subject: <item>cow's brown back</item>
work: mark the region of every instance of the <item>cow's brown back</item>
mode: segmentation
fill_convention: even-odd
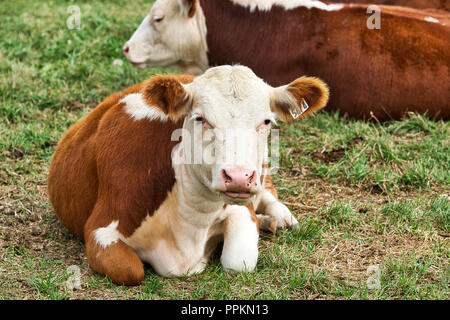
[[[98,185],[95,146],[96,133],[99,123],[105,113],[127,94],[133,92],[138,92],[142,86],[140,84],[126,90],[124,92],[112,94],[93,110],[89,115],[72,125],[59,142],[56,148],[51,161],[47,182],[50,201],[58,217],[64,226],[71,232],[81,239],[83,239],[83,231],[84,225],[88,218],[96,201],[97,197]]]
[[[49,198],[59,219],[68,230],[84,241],[85,224],[96,206],[102,210],[94,224],[100,225],[109,223],[116,218],[116,214],[129,214],[121,219],[120,231],[127,236],[140,224],[145,215],[151,214],[162,201],[174,182],[174,178],[169,149],[177,142],[170,143],[170,133],[181,124],[165,123],[158,121],[135,121],[123,109],[123,104],[118,102],[126,95],[139,92],[143,84],[138,84],[120,93],[113,94],[106,99],[84,118],[75,123],[66,133],[56,147],[49,170],[48,181]],[[130,193],[137,193],[133,205],[121,203],[122,199],[133,199]],[[99,203],[103,195],[105,199],[114,199],[118,202],[114,204]],[[123,213],[119,209],[126,206],[137,209],[132,212]],[[127,196],[105,194],[118,191],[129,193]],[[147,186],[151,192],[143,193],[142,186]],[[114,210],[107,211],[111,205]],[[132,171],[138,167],[140,171]],[[137,181],[143,177],[145,181]],[[160,154],[166,155],[159,159]],[[162,169],[160,163],[165,163]],[[160,177],[162,171],[164,179]]]
[[[312,75],[324,79],[330,87],[330,99],[327,110],[337,110],[357,118],[371,118],[372,114],[379,120],[398,119],[409,111],[423,113],[427,111],[429,115],[446,119],[450,119],[450,84],[449,80],[450,58],[450,15],[444,12],[431,15],[438,23],[428,21],[431,14],[426,11],[399,7],[381,6],[381,29],[371,29],[367,28],[368,14],[366,5],[346,6],[339,10],[331,11],[302,7],[289,10],[274,5],[270,11],[251,10],[228,1],[200,1],[205,14],[208,32],[207,36],[210,64],[240,63],[248,66],[259,76],[272,85],[281,85],[291,81],[300,75]]]

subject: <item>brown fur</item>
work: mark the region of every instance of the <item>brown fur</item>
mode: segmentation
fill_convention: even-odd
[[[293,108],[298,110],[304,100],[307,103],[309,107],[305,112],[301,114],[299,113],[298,119],[304,119],[321,109],[327,104],[329,97],[329,92],[328,87],[325,83],[318,79],[309,77],[301,77],[290,83],[287,89],[293,99],[294,107],[291,103],[286,103],[286,99],[274,99],[274,104],[272,107],[273,110],[277,110],[280,114],[280,118],[287,123],[294,120],[289,110]]]
[[[421,113],[428,112],[429,116],[450,119],[450,84],[449,80],[450,57],[450,14],[444,11],[438,13],[401,7],[381,6],[381,29],[369,30],[366,25],[368,18],[367,5],[349,5],[338,11],[329,11],[299,7],[288,11],[277,5],[268,12],[256,10],[252,12],[247,8],[234,4],[229,0],[199,0],[206,17],[207,30],[208,56],[211,65],[238,63],[248,66],[259,76],[272,85],[281,85],[294,80],[300,75],[314,75],[324,80],[330,86],[330,100],[325,110],[337,110],[352,117],[370,119],[372,115],[379,120],[398,119],[410,111]],[[430,15],[441,22],[433,23],[423,20]]]
[[[125,236],[131,235],[147,215],[153,213],[164,200],[175,181],[174,173],[171,164],[171,151],[176,142],[170,142],[171,133],[177,128],[181,127],[181,122],[135,121],[125,112],[118,101],[128,94],[140,92],[144,87],[142,83],[121,92],[113,94],[97,107],[87,116],[79,121],[70,128],[58,144],[51,162],[48,179],[49,197],[57,215],[65,227],[86,242],[86,253],[91,267],[99,273],[108,275],[114,282],[130,285],[138,283],[143,277],[143,268],[142,263],[132,249],[120,241],[110,245],[105,249],[99,248],[93,237],[93,231],[98,228],[108,226],[113,220],[119,220],[118,230]],[[194,77],[178,76],[180,81],[190,82]]]
[[[195,14],[197,9],[198,1],[199,0],[186,0],[188,4],[189,6],[190,4],[190,8],[188,14],[189,17],[193,17]]]
[[[96,242],[91,232],[86,240],[86,253],[88,262],[92,269],[101,274],[106,275],[116,283],[124,285],[137,285],[143,280],[145,275],[143,263],[131,247],[127,245],[120,240],[111,244],[105,249],[101,248]]]
[[[143,84],[138,84],[122,92],[112,94],[99,105],[87,116],[70,127],[58,144],[53,155],[49,170],[49,174],[47,182],[50,201],[63,225],[79,238],[84,240],[84,225],[91,213],[97,199],[97,193],[98,185],[96,155],[95,153],[96,135],[100,120],[109,109],[116,105],[119,100],[129,93],[139,92]]]
[[[157,75],[144,82],[142,93],[148,105],[156,106],[173,120],[178,120],[184,109],[190,100],[188,96],[179,81],[187,83],[193,81],[193,76],[185,75],[181,76],[177,75],[178,76]]]
[[[273,196],[277,199],[278,199],[277,191],[276,190],[273,185],[273,183],[271,179],[269,165],[266,163],[263,164],[263,169],[262,173],[260,177],[261,180],[260,183],[265,183],[265,189],[271,192]],[[265,181],[264,179],[265,177]]]
[[[259,234],[260,230],[260,229],[258,221],[254,207],[253,203],[250,203],[247,207],[249,211],[251,216],[251,220],[256,224],[257,231]]]

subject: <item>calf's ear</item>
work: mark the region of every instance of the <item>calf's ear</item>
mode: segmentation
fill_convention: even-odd
[[[176,122],[182,118],[190,109],[192,104],[192,98],[185,84],[192,82],[194,78],[193,76],[185,75],[156,75],[145,81],[141,92],[147,104],[158,108],[172,120]]]
[[[181,0],[181,5],[185,7],[183,8],[187,14],[190,18],[194,16],[197,8],[198,3],[198,0]]]
[[[300,119],[304,119],[321,109],[327,104],[329,96],[329,90],[327,85],[320,79],[312,77],[301,77],[290,83],[290,84],[279,87],[273,89],[273,93],[271,99],[271,110],[276,113],[279,118],[286,123]]]

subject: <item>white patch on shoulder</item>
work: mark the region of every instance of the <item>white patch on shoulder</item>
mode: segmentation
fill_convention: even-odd
[[[255,10],[256,8],[263,11],[269,11],[275,5],[284,7],[287,10],[293,9],[299,7],[305,7],[309,9],[314,8],[327,11],[336,11],[341,10],[344,6],[344,4],[337,3],[333,4],[327,4],[318,0],[231,0],[235,3],[247,7],[249,7],[251,11]]]
[[[126,96],[118,102],[125,104],[124,108],[127,113],[131,115],[132,118],[136,120],[140,120],[144,119],[166,121],[168,120],[168,116],[156,107],[147,104],[143,98],[141,93],[134,93]]]
[[[437,19],[432,17],[425,17],[424,20],[428,22],[437,23],[441,22]]]
[[[102,227],[95,230],[94,233],[95,239],[98,244],[104,249],[113,243],[114,243],[121,239],[121,235],[117,228],[119,221],[113,221],[106,227]]]

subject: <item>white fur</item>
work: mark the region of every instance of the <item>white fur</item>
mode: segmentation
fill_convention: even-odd
[[[154,4],[149,14],[145,18],[126,44],[129,46],[128,59],[139,68],[152,67],[169,67],[180,68],[184,73],[199,74],[208,68],[208,63],[207,53],[208,49],[206,39],[206,24],[204,15],[200,5],[196,11],[194,17],[189,17],[183,1],[169,0],[158,0]],[[164,20],[160,22],[155,22],[151,20],[154,15],[164,15]]]
[[[116,242],[121,239],[121,235],[117,228],[119,221],[112,221],[107,227],[103,227],[99,228],[94,231],[95,237],[96,242],[104,249],[110,245]]]
[[[258,130],[264,120],[273,118],[273,114],[270,108],[273,88],[268,85],[248,68],[243,66],[223,66],[208,69],[202,76],[198,77],[191,83],[186,85],[185,88],[195,101],[194,111],[203,115],[204,119],[214,128],[205,132],[203,138],[210,134],[214,137],[202,143],[195,143],[191,153],[203,155],[204,162],[199,166],[193,169],[196,175],[201,178],[204,184],[209,185],[217,192],[222,191],[224,187],[220,171],[239,167],[258,172],[255,181],[259,181],[262,165],[266,151],[268,130]],[[194,119],[186,118],[183,128],[189,131],[196,142],[203,137],[194,137],[196,124]],[[183,139],[181,143],[185,150],[192,148],[188,139]],[[259,183],[255,188],[255,192],[262,189]]]
[[[225,235],[223,249],[221,259],[222,264],[227,271],[253,271],[256,265],[258,256],[258,233],[256,223],[251,220],[250,212],[246,207],[240,206],[230,206],[227,214]]]
[[[258,215],[258,219],[260,224],[260,228],[264,230],[271,231],[275,231],[271,229],[272,225],[275,229],[287,227],[291,227],[295,228],[298,226],[298,222],[287,207],[273,196],[271,192],[266,190],[262,192],[262,196],[258,206],[258,212],[262,212],[262,215]]]
[[[299,7],[305,7],[309,9],[314,8],[327,11],[336,11],[340,10],[345,6],[342,4],[327,4],[322,2],[318,0],[231,0],[235,3],[247,7],[252,11],[256,9],[264,11],[270,11],[274,5],[281,6],[285,8],[286,10],[290,10]]]
[[[432,17],[425,17],[424,20],[428,22],[437,23],[441,22],[437,19]]]
[[[183,167],[179,165],[176,169],[177,182],[165,200],[153,215],[147,217],[141,225],[130,237],[123,241],[133,248],[142,260],[150,263],[159,274],[166,277],[174,277],[193,274],[202,271],[206,265],[204,257],[204,248],[210,236],[210,229],[217,219],[224,220],[221,203],[209,198],[207,193],[201,192],[201,186],[197,185],[189,175],[179,170]],[[161,234],[169,236],[168,238],[161,238]]]
[[[145,118],[149,120],[158,120],[163,122],[168,120],[168,116],[156,107],[148,105],[145,101],[140,93],[134,93],[126,96],[118,102],[121,103],[125,103],[124,107],[125,111],[129,114],[136,120],[141,120]]]

